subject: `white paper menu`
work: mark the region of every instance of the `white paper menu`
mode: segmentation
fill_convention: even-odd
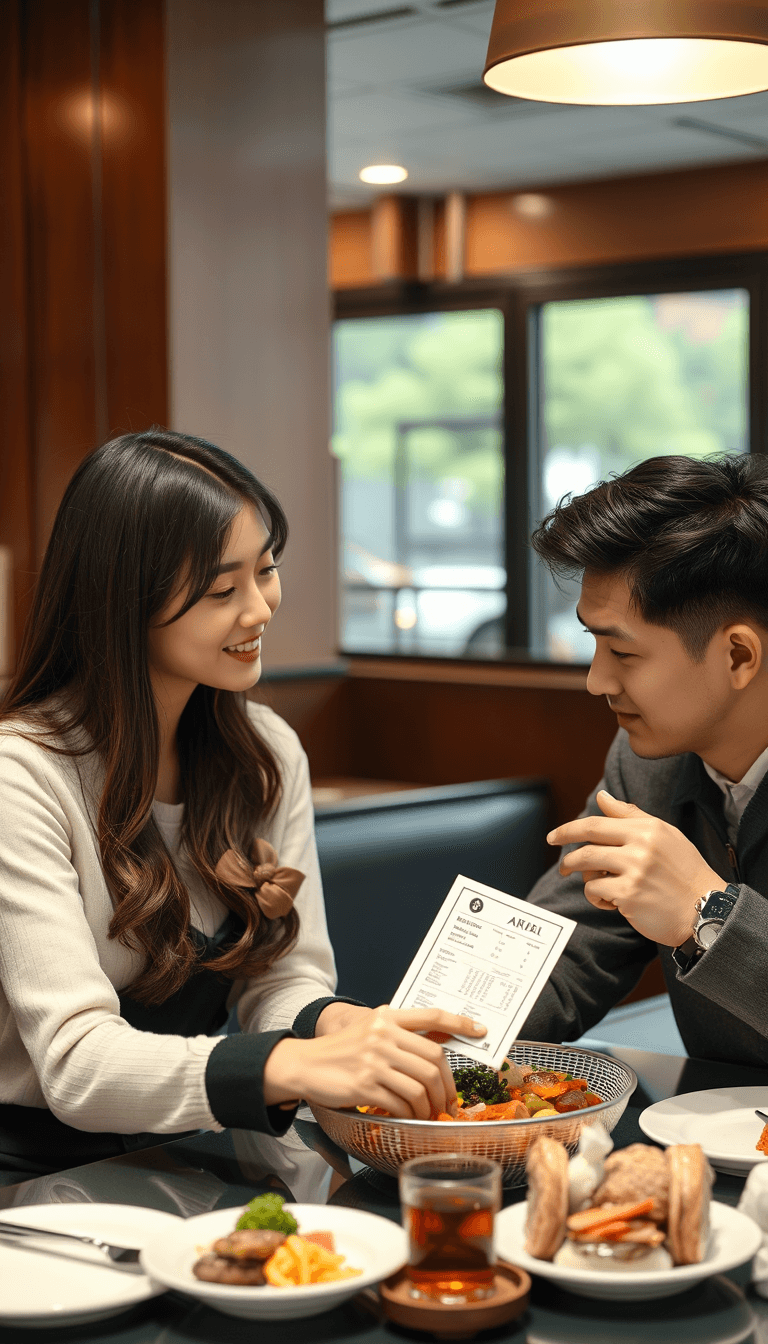
[[[480,1040],[452,1036],[447,1045],[476,1060],[498,1069],[535,1003],[576,926],[576,922],[460,875],[455,881],[390,1004],[394,1008],[433,1007],[472,1017],[486,1026],[488,1034]]]

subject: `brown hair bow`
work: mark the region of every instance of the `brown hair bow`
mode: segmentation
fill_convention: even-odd
[[[216,864],[215,875],[221,881],[230,885],[254,889],[259,907],[267,919],[274,919],[286,915],[292,907],[296,896],[306,876],[297,869],[278,865],[278,857],[274,848],[265,840],[257,839],[252,847],[255,865],[252,869],[232,848],[226,851]]]

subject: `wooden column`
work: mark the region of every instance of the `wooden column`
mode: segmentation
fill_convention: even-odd
[[[63,489],[83,455],[112,434],[165,421],[167,414],[164,164],[166,142],[162,0],[6,0],[0,8],[0,59],[3,65],[1,151],[4,188],[0,210],[0,322],[2,353],[0,372],[0,543],[12,549],[16,638],[20,635],[34,578]]]

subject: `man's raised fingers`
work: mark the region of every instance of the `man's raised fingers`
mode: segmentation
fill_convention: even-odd
[[[630,837],[632,818],[620,819],[590,816],[565,823],[549,833],[546,841],[552,845],[563,845],[591,843],[617,845],[627,843]]]
[[[573,872],[603,871],[609,873],[623,871],[620,848],[595,845],[585,845],[564,855],[561,860],[559,870],[562,875],[567,875]]]

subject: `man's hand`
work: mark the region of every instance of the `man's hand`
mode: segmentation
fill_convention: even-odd
[[[550,844],[561,846],[577,843],[581,847],[563,857],[559,870],[563,876],[581,872],[587,900],[598,909],[617,909],[637,931],[654,942],[673,947],[680,946],[691,934],[696,917],[695,902],[709,891],[723,886],[723,880],[706,862],[692,843],[676,828],[601,790],[596,799],[604,816],[581,818],[560,826],[546,837]]]

